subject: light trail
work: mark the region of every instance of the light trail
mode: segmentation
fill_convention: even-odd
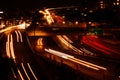
[[[9,27],[8,27],[4,29],[0,30],[0,33],[2,33],[6,31],[11,30],[18,27],[14,26],[11,26]]]
[[[28,66],[35,79],[36,80],[38,80],[31,67],[29,63],[27,63]]]
[[[8,58],[10,58],[14,59],[15,62],[15,57],[13,45],[13,36],[10,34],[7,35],[6,50],[6,53]]]
[[[10,40],[11,38],[10,45],[11,56],[15,61],[15,57],[13,45],[13,36],[11,35],[9,36],[11,37]]]
[[[68,59],[70,60],[77,63],[87,67],[90,68],[94,69],[95,70],[101,70],[97,68],[87,64],[85,64],[81,62],[74,59],[70,59],[72,58]]]
[[[43,10],[45,11],[40,11],[38,12],[44,14],[44,18],[45,18],[48,24],[50,24],[54,23],[54,19],[52,18],[51,14],[48,9]]]
[[[22,35],[20,31],[15,31],[17,38],[17,42],[19,42],[19,37],[20,39],[20,41],[23,42],[23,40]]]
[[[101,66],[99,66],[95,64],[82,60],[78,59],[73,56],[60,52],[55,50],[49,49],[45,49],[45,51],[55,55],[69,60],[82,65],[93,69],[96,70],[101,70],[99,69],[106,70],[108,69]]]
[[[73,41],[69,39],[66,35],[62,35],[64,36],[62,37],[70,43],[73,43]]]
[[[23,40],[22,35],[20,31],[17,32],[19,33],[21,42],[23,42]]]
[[[15,31],[17,38],[17,42],[19,42],[19,36],[17,31]]]
[[[47,8],[48,10],[52,10],[61,9],[70,8],[74,8],[79,6],[70,6],[68,7],[63,7],[51,8]]]
[[[14,72],[13,68],[11,68],[11,70],[15,79],[17,78]]]
[[[42,46],[43,44],[43,38],[39,38],[37,41],[37,45],[38,45]]]
[[[22,62],[21,64],[26,76],[27,76],[28,80],[30,80],[29,76],[28,75],[24,66]]]
[[[9,37],[10,35],[7,36],[6,49],[7,57],[10,58],[10,50],[9,45],[10,47],[9,41],[10,43]]]
[[[31,24],[28,24],[24,22],[25,23],[19,24],[21,25],[10,26],[4,29],[0,30],[0,34],[1,33],[12,30],[13,29],[24,29],[30,25]]]
[[[91,54],[89,55],[95,54],[90,51],[84,48],[79,48],[86,53]]]
[[[108,70],[106,68],[93,64],[82,60],[75,58],[71,58],[79,62],[86,63],[84,64],[90,65],[97,68],[105,70]]]
[[[65,45],[71,49],[78,53],[79,51],[80,54],[83,53],[82,51],[73,46],[66,40],[60,35],[56,37]]]
[[[21,80],[25,80],[24,79],[19,69],[17,67],[18,72],[20,76]]]

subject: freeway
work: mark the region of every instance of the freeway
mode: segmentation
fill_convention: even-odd
[[[16,79],[21,80],[29,80],[33,79],[31,80],[47,79],[45,71],[44,70],[46,69],[41,68],[35,60],[31,50],[29,48],[27,44],[26,38],[24,33],[22,33],[19,31],[14,31],[16,32],[12,32],[12,33],[7,35],[6,40],[6,50],[5,49],[5,47],[3,47],[3,51],[7,51],[2,54],[4,58],[8,58],[8,63],[11,63],[7,65],[12,65],[9,68],[8,73],[9,73],[7,78],[11,80],[12,78],[12,80]],[[24,34],[24,36],[21,35]],[[43,65],[42,63],[41,65]]]
[[[43,57],[36,55],[36,53],[31,50],[28,43],[26,36],[26,33],[22,30],[16,30],[9,33],[3,34],[4,36],[0,39],[1,41],[1,50],[0,50],[2,54],[1,55],[1,62],[0,62],[2,66],[0,66],[1,70],[0,73],[1,71],[0,79],[14,80],[18,79],[16,80],[48,80],[65,79],[73,80],[78,78],[79,79],[87,79],[87,77],[81,73],[79,74],[77,73],[72,69],[67,66],[63,65],[59,65],[54,62],[50,61]],[[70,76],[71,75],[73,76]]]
[[[80,33],[81,35],[84,35],[84,34],[81,34],[81,33],[84,33],[84,30],[81,29],[81,28],[72,28],[61,27],[59,29],[58,27],[47,28],[47,27],[33,28],[34,30],[32,30],[32,35],[30,35],[31,34],[31,32],[27,31],[27,36],[25,32],[21,31],[15,29],[12,31],[6,33],[4,36],[3,39],[0,39],[5,41],[0,41],[4,43],[1,43],[2,44],[2,50],[1,49],[2,57],[4,59],[4,58],[8,60],[6,65],[8,65],[8,67],[6,66],[8,68],[8,72],[9,74],[5,74],[8,75],[8,77],[9,79],[21,79],[21,80],[28,79],[28,80],[32,79],[33,80],[35,79],[35,80],[43,79],[43,80],[54,80],[56,77],[60,79],[65,79],[63,78],[63,75],[61,76],[61,75],[63,72],[59,71],[59,69],[61,69],[61,66],[64,65],[64,64],[67,65],[67,68],[69,68],[69,69],[64,69],[65,66],[64,66],[62,68],[63,71],[70,74],[69,74],[66,75],[64,75],[65,78],[68,78],[69,74],[71,75],[72,74],[77,78],[84,78],[85,77],[85,75],[83,77],[79,77],[73,72],[71,74],[69,72],[70,72],[69,69],[71,70],[74,70],[82,74],[86,74],[88,79],[112,80],[117,79],[117,77],[120,75],[116,76],[116,72],[114,72],[114,69],[116,67],[116,64],[110,61],[107,61],[104,56],[101,57],[102,59],[98,58],[98,54],[99,52],[95,52],[95,51],[87,48],[91,48],[91,46],[93,43],[91,43],[93,41],[94,42],[94,46],[92,46],[92,48],[99,50],[104,49],[104,50],[100,51],[107,54],[110,54],[110,52],[113,52],[117,54],[119,54],[119,52],[115,51],[103,46],[102,46],[103,43],[100,43],[101,45],[98,45],[98,41],[95,39],[97,37],[83,36],[82,43],[84,43],[83,45],[80,44],[79,46],[73,38],[70,38],[71,36],[70,33],[76,33],[74,35]],[[90,47],[86,47],[84,46],[86,44],[89,45]],[[43,35],[43,32],[44,34],[51,34],[51,35]],[[3,30],[7,31],[7,28]],[[51,63],[54,62],[54,64],[49,64]],[[98,46],[97,48],[95,47],[97,45]],[[57,73],[55,74],[56,71],[58,71]],[[12,27],[10,27],[10,29],[12,29]],[[14,27],[14,28],[18,28],[18,27]],[[67,36],[65,34],[68,34]],[[42,36],[42,37],[39,37],[39,36]],[[3,62],[3,64],[6,62]],[[51,74],[51,72],[54,72]],[[77,30],[77,32],[75,30]],[[61,33],[62,35],[60,35]],[[3,45],[5,45],[4,47]],[[58,64],[60,65],[58,66]],[[70,67],[72,67],[72,69]],[[53,68],[55,69],[53,70]],[[51,71],[50,69],[52,69]],[[8,30],[9,30],[9,27]],[[54,34],[57,33],[57,34]],[[59,62],[59,63],[56,63]],[[2,71],[5,72],[5,71]],[[62,77],[62,78],[59,77]],[[37,31],[37,33],[36,32]],[[69,35],[69,37],[68,36]],[[56,65],[57,64],[57,66]],[[48,66],[49,65],[49,67]]]
[[[88,50],[90,49],[86,49],[86,47],[78,47],[78,46],[76,47],[72,44],[70,43],[76,42],[71,40],[65,35],[58,35],[56,36],[52,36],[36,37],[36,38],[29,36],[30,44],[31,42],[33,49],[34,47],[34,50],[38,52],[38,53],[36,54],[41,55],[51,60],[56,61],[59,63],[62,63],[67,65],[71,67],[76,70],[81,72],[92,77],[92,78],[96,78],[102,80],[115,79],[116,77],[114,73],[114,69],[112,69],[114,64],[112,62],[106,61],[104,60],[107,60],[96,56],[94,56],[90,54],[88,55],[83,55],[83,51],[84,53],[85,54],[89,53],[87,52],[94,54]],[[84,70],[87,69],[87,72]],[[34,39],[34,41],[31,40]],[[40,53],[41,51],[41,54],[38,54]],[[101,74],[102,71],[103,74]],[[98,53],[93,53],[96,54]],[[100,70],[100,74],[99,73]],[[79,67],[81,68],[78,68]],[[107,75],[104,75],[105,74]]]

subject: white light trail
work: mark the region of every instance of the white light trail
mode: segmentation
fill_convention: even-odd
[[[38,80],[31,67],[29,63],[27,63],[28,66],[35,79],[36,80]]]
[[[74,8],[78,6],[70,6],[68,7],[63,7],[51,8],[47,8],[48,10],[52,10],[61,9],[70,8]]]
[[[25,22],[21,23],[23,24],[17,25],[19,29],[25,29],[26,25],[26,23]]]
[[[20,31],[15,31],[17,38],[17,42],[19,42],[19,37],[20,39],[20,41],[23,42],[23,40],[22,35]]]
[[[15,31],[17,38],[17,42],[19,42],[19,36],[17,31]]]
[[[28,75],[24,66],[22,62],[21,64],[26,76],[27,76],[28,80],[30,80],[29,76]]]
[[[14,36],[10,35],[11,38],[9,39],[11,39],[10,44],[11,56],[15,61],[15,57],[13,45],[13,37]]]
[[[96,70],[101,70],[99,69],[106,70],[108,69],[101,66],[99,66],[95,64],[82,60],[78,59],[73,56],[60,52],[55,50],[49,49],[45,49],[45,51],[60,57],[63,58],[67,59],[74,62],[82,65],[93,69]]]
[[[10,35],[7,36],[6,48],[7,57],[10,58],[10,50],[9,45],[10,47],[9,41],[10,43],[9,38]]]
[[[21,42],[23,42],[23,40],[22,35],[20,31],[17,32],[19,33]]]
[[[66,35],[62,35],[64,36],[62,37],[70,43],[73,43],[73,41],[69,39]]]
[[[91,54],[89,55],[95,54],[90,51],[84,48],[79,48],[86,53]]]
[[[20,76],[21,80],[25,80],[24,79],[19,69],[17,67],[18,72]]]
[[[65,37],[63,37],[60,35],[56,37],[64,44],[68,47],[77,52],[78,53],[79,51],[80,54],[83,53],[82,51],[71,45],[68,41],[63,38]]]
[[[7,38],[6,47],[6,53],[8,58],[11,58],[15,60],[15,57],[13,45],[13,38],[11,34],[8,34]]]
[[[44,18],[45,18],[48,24],[50,24],[54,23],[54,19],[52,18],[51,14],[48,9],[43,10],[45,11],[40,11],[38,12],[44,14]]]
[[[14,72],[13,68],[11,68],[14,78],[17,78]]]

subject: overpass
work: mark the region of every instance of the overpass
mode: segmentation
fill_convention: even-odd
[[[30,36],[48,36],[61,35],[77,35],[75,34],[80,35],[84,35],[86,33],[86,29],[79,27],[58,27],[54,26],[50,26],[48,27],[32,27],[26,30],[27,31],[27,35]]]

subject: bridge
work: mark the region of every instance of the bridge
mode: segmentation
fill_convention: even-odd
[[[80,35],[84,35],[86,33],[86,29],[79,27],[61,27],[51,26],[47,27],[49,26],[45,27],[32,27],[28,29],[27,30],[27,35],[30,36],[48,36],[61,35],[77,35],[75,34]]]

